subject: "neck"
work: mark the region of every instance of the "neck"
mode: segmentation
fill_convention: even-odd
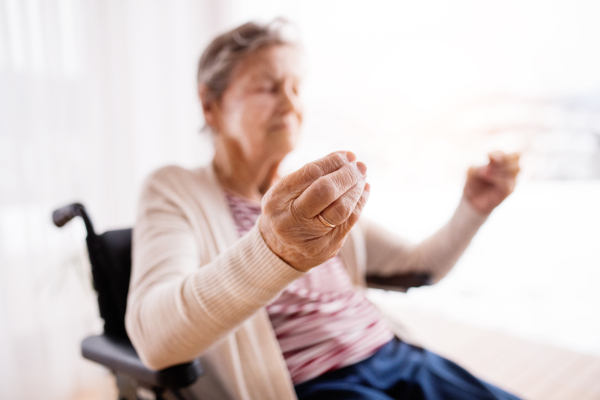
[[[278,177],[277,171],[282,159],[264,159],[250,160],[238,151],[227,150],[224,145],[220,144],[216,140],[215,147],[215,153],[212,164],[216,175],[222,187],[237,194],[254,201],[260,202],[263,196],[275,182]]]

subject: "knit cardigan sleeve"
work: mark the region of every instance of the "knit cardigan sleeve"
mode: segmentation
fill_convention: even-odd
[[[201,222],[192,220],[193,213],[186,211],[186,201],[173,184],[177,177],[167,171],[159,171],[146,182],[141,198],[133,239],[132,272],[126,317],[127,331],[143,363],[154,370],[193,360],[265,305],[302,273],[284,262],[269,249],[256,226],[230,248],[201,266],[202,253],[193,226]]]
[[[367,275],[388,276],[405,273],[430,273],[433,282],[437,282],[449,272],[463,253],[476,233],[487,217],[474,209],[463,196],[451,220],[435,233],[418,244],[412,244],[371,221],[365,220],[361,221],[366,244],[366,269]]]

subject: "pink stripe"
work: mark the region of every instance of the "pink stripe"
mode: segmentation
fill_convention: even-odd
[[[353,364],[369,357],[382,346],[393,338],[393,334],[386,322],[382,319],[378,311],[365,297],[361,291],[356,291],[341,257],[334,257],[311,271],[293,283],[268,305],[267,309],[292,379],[295,384],[309,380],[329,371]],[[226,197],[240,237],[247,233],[254,225],[261,211],[259,206],[226,191]]]

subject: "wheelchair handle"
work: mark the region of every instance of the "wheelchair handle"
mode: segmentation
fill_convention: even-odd
[[[92,236],[96,235],[91,222],[86,212],[85,208],[82,204],[78,203],[75,203],[62,207],[54,211],[52,215],[53,222],[58,228],[62,227],[75,217],[80,216],[84,221],[88,235]]]
[[[58,209],[53,212],[52,217],[54,223],[57,227],[61,227],[77,216],[81,216],[81,209],[83,209],[82,205],[78,203],[75,203],[62,207]]]

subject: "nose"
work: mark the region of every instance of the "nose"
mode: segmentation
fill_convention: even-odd
[[[295,92],[294,88],[286,84],[281,90],[280,99],[280,108],[283,113],[287,113],[293,111],[299,112],[301,109],[301,101],[299,95]]]

